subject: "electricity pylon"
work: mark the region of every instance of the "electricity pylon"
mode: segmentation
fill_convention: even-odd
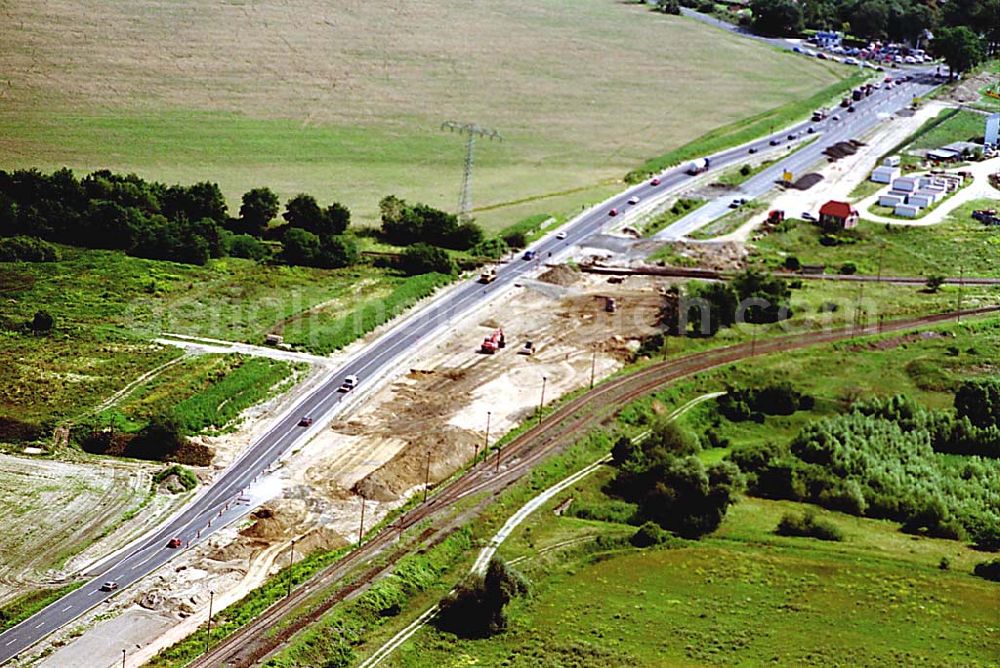
[[[474,146],[476,137],[487,137],[491,139],[504,140],[498,130],[485,128],[473,123],[461,123],[454,121],[445,121],[440,128],[467,135],[465,164],[464,169],[463,184],[459,204],[459,219],[464,222],[471,218],[472,200],[472,178]]]

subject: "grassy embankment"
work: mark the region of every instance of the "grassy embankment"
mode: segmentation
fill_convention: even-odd
[[[672,541],[663,547],[643,550],[613,545],[635,527],[555,515],[551,510],[573,497],[573,505],[608,504],[601,490],[612,474],[607,469],[563,493],[531,518],[500,549],[504,557],[515,560],[533,583],[533,595],[510,606],[511,630],[491,640],[460,640],[427,627],[402,647],[386,666],[424,666],[458,655],[482,665],[550,665],[572,661],[578,666],[653,665],[669,662],[730,665],[735,662],[826,665],[836,662],[870,665],[929,662],[933,664],[990,665],[998,650],[995,637],[979,632],[999,615],[997,585],[971,576],[972,565],[989,557],[957,542],[902,534],[896,523],[854,517],[821,510],[818,516],[834,523],[846,536],[840,543],[776,536],[774,530],[783,513],[804,508],[803,504],[746,498],[731,509],[720,530],[700,541]],[[665,414],[699,392],[720,389],[728,382],[742,385],[786,380],[818,397],[816,410],[783,418],[768,417],[763,425],[733,424],[730,436],[744,435],[733,443],[787,439],[807,421],[843,410],[852,397],[886,393],[886,387],[909,394],[928,406],[942,406],[959,380],[983,374],[983,363],[1000,355],[1000,331],[995,321],[944,327],[945,337],[901,340],[897,334],[883,337],[881,346],[848,343],[749,361],[738,366],[705,373],[641,400],[621,413],[619,428],[642,428],[641,421]],[[712,402],[706,402],[681,419],[688,428],[700,431],[712,414]],[[720,459],[726,450],[707,450],[701,454],[708,462]],[[669,627],[669,635],[650,631]]]
[[[4,366],[0,376],[0,412],[11,438],[36,431],[39,425],[69,419],[86,412],[143,375],[182,355],[179,349],[147,342],[150,337],[169,333],[262,343],[265,332],[278,331],[306,350],[327,351],[344,346],[433,291],[442,280],[432,274],[408,278],[366,266],[341,270],[321,270],[297,267],[267,266],[232,258],[212,261],[204,267],[132,258],[119,253],[62,247],[63,260],[49,264],[0,264],[0,280],[4,285],[0,319],[8,327],[1,335],[14,364]],[[187,397],[182,407],[196,430],[227,421],[243,408],[257,401],[291,369],[284,363],[203,357],[185,361],[162,370],[162,377],[140,385],[132,394],[124,415],[144,416]],[[55,317],[55,330],[45,337],[18,331],[41,308]],[[223,414],[206,414],[205,402],[224,407]]]
[[[749,202],[727,213],[706,226],[697,230],[688,236],[694,239],[707,240],[734,232],[747,222],[751,218],[764,211],[767,207],[767,202],[756,200],[750,200]]]
[[[832,100],[839,99],[845,90],[849,90],[867,79],[867,75],[854,74],[829,86],[807,98],[798,100],[718,128],[689,143],[647,161],[627,175],[626,180],[637,182],[649,174],[656,173],[687,160],[735,146],[765,135],[804,118],[817,108],[829,105]]]
[[[274,393],[281,391],[282,381],[290,377],[294,368],[304,369],[306,365],[294,365],[282,361],[238,355],[201,355],[186,358],[168,368],[125,396],[112,407],[98,415],[97,422],[114,422],[116,428],[128,432],[140,430],[150,418],[168,412],[177,418],[186,433],[216,433],[221,430],[234,428],[233,422],[242,411],[262,401]]]
[[[0,632],[7,630],[36,613],[54,601],[82,586],[84,582],[76,582],[54,589],[41,589],[22,596],[0,608]]]

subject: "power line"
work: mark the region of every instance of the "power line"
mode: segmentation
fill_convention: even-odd
[[[463,222],[471,219],[472,201],[472,175],[474,159],[474,147],[476,137],[485,137],[491,140],[496,139],[503,142],[503,138],[497,129],[486,128],[474,123],[462,123],[448,120],[441,124],[441,129],[459,133],[467,136],[462,190],[459,203],[459,217]]]

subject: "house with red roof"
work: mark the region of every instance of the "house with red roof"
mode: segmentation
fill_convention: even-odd
[[[825,228],[850,229],[855,227],[859,220],[859,212],[847,202],[831,200],[824,204],[819,211],[819,216],[820,224]]]

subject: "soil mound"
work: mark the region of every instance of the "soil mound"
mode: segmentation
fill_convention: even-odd
[[[541,275],[539,281],[561,286],[569,286],[574,284],[580,279],[580,274],[578,270],[572,267],[565,265],[557,265]]]

